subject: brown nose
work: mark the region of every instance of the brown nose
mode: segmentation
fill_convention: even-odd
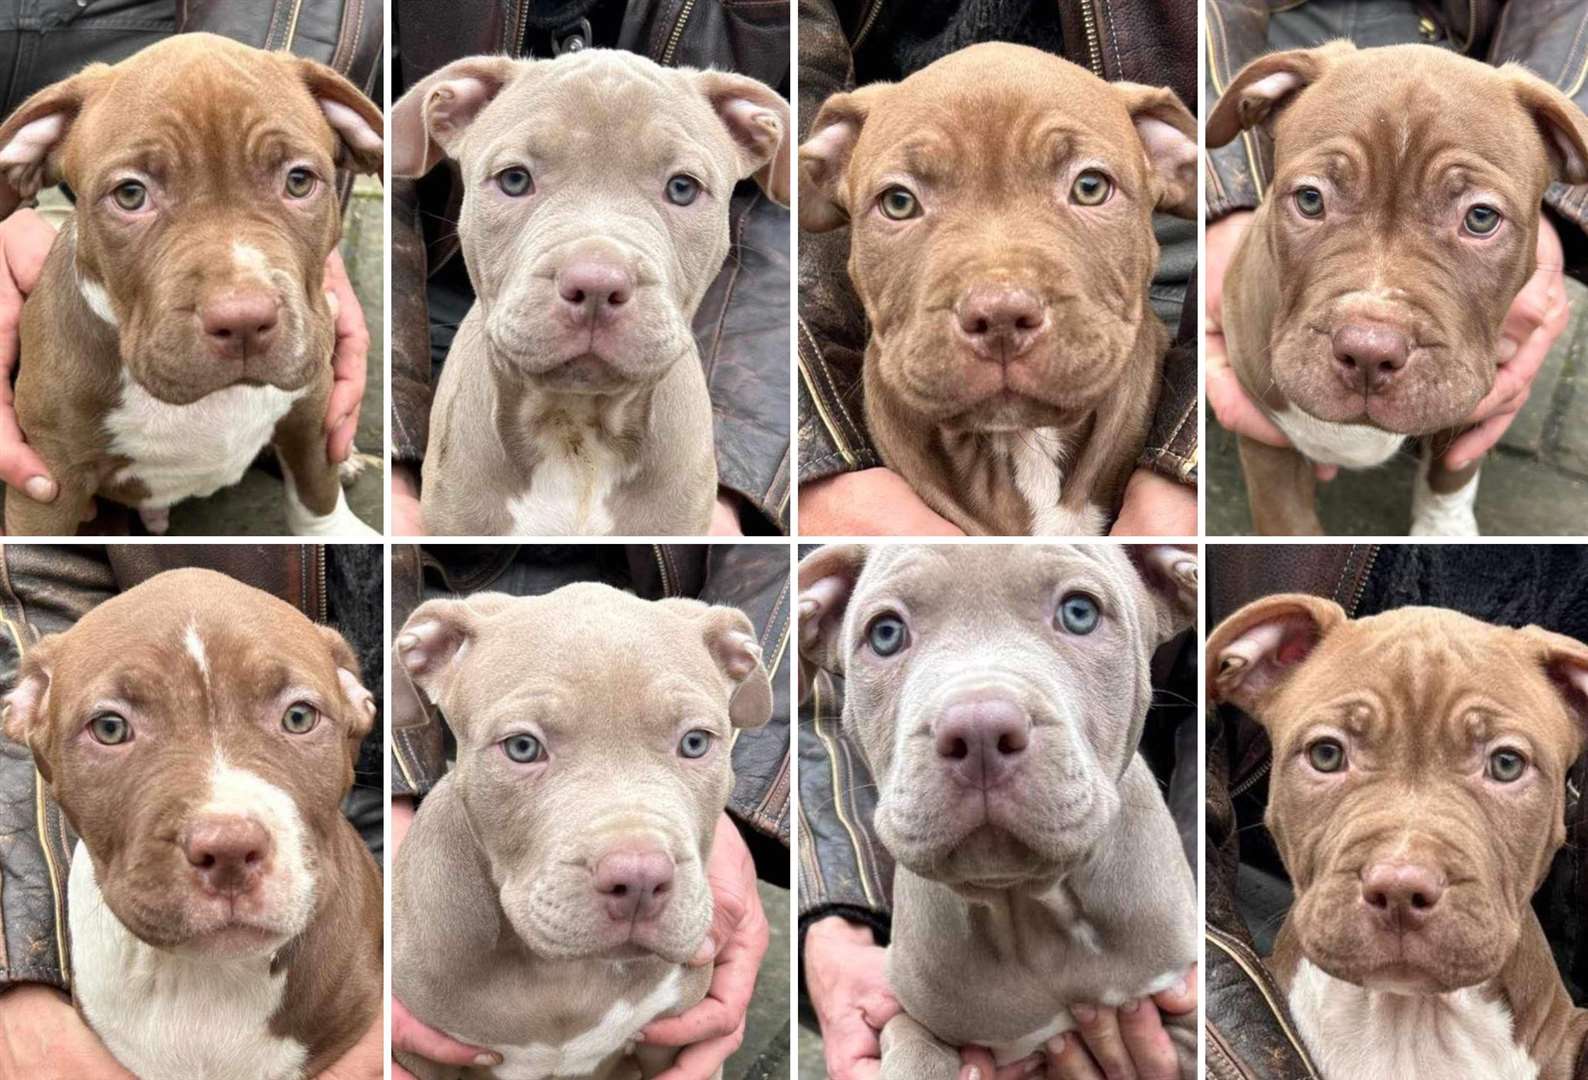
[[[1015,701],[1002,697],[978,697],[952,703],[941,713],[934,730],[936,751],[951,775],[965,786],[984,789],[996,786],[1008,779],[1029,745],[1029,717]]]
[[[1006,286],[977,286],[965,293],[955,308],[956,323],[962,339],[984,359],[1007,363],[1028,349],[1047,329],[1047,314],[1042,300],[1030,290]]]
[[[236,896],[255,890],[264,875],[272,850],[270,834],[260,823],[249,818],[226,816],[201,819],[189,826],[181,836],[181,846],[203,889],[213,895]]]
[[[594,871],[594,888],[601,898],[610,919],[620,922],[641,922],[653,919],[662,912],[670,898],[674,872],[674,863],[666,853],[655,850],[621,850],[608,853],[597,861]]]
[[[1380,393],[1389,387],[1407,363],[1410,347],[1406,336],[1399,331],[1381,324],[1367,323],[1351,323],[1338,328],[1332,335],[1332,348],[1338,374],[1349,390],[1363,394]]]
[[[1420,928],[1435,911],[1445,889],[1444,875],[1429,866],[1402,862],[1383,862],[1369,865],[1361,873],[1361,900],[1374,915],[1390,928],[1404,931]]]
[[[198,312],[202,331],[212,350],[223,358],[235,359],[265,352],[275,340],[279,322],[280,302],[274,294],[261,290],[229,292],[204,302]]]
[[[557,289],[566,311],[578,323],[590,322],[604,316],[610,317],[633,297],[635,286],[633,274],[625,267],[607,258],[586,255],[577,258],[556,273]]]

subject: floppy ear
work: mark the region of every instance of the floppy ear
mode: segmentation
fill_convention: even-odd
[[[1568,184],[1588,183],[1588,119],[1574,102],[1553,85],[1534,75],[1519,64],[1509,63],[1500,70],[1511,77],[1519,103],[1530,113],[1540,133],[1550,162],[1552,178]]]
[[[44,752],[48,727],[48,708],[51,679],[50,670],[54,638],[53,634],[28,648],[18,666],[15,683],[0,705],[0,726],[9,739],[29,747],[34,757],[36,769],[47,782],[50,778],[50,767]]]
[[[382,168],[384,153],[384,121],[380,108],[347,79],[330,67],[312,60],[294,57],[299,74],[342,144],[336,164],[358,173],[379,174]]]
[[[1208,147],[1223,146],[1236,138],[1241,131],[1262,125],[1270,125],[1279,112],[1298,92],[1319,79],[1331,63],[1347,53],[1355,51],[1355,46],[1346,41],[1335,41],[1316,48],[1276,52],[1258,58],[1243,68],[1221,95],[1207,119],[1206,138]]]
[[[851,211],[843,189],[850,158],[869,111],[891,84],[875,83],[852,92],[832,95],[821,107],[799,152],[800,188],[799,222],[802,229],[814,233],[830,231],[848,223]]]
[[[1232,703],[1260,722],[1263,706],[1328,634],[1346,621],[1345,612],[1338,603],[1308,594],[1278,594],[1254,602],[1237,611],[1214,630],[1206,645],[1207,687],[1212,701]]]
[[[798,567],[799,607],[800,691],[802,702],[808,693],[816,668],[842,675],[844,668],[841,634],[846,608],[867,557],[868,549],[862,545],[831,545],[819,549],[803,559]]]
[[[697,74],[701,90],[721,120],[738,149],[740,178],[752,176],[771,200],[784,208],[790,205],[790,148],[793,138],[788,103],[772,88],[754,78],[708,69]]]
[[[0,175],[5,179],[0,188],[0,214],[9,214],[18,202],[31,197],[44,187],[59,182],[61,153],[71,126],[86,105],[106,84],[111,68],[105,64],[91,64],[73,77],[35,92],[0,125]]]
[[[704,644],[732,688],[728,705],[730,722],[737,728],[759,728],[770,720],[773,709],[773,692],[754,627],[749,618],[737,608],[711,605],[694,599],[672,598],[658,602],[701,623]]]
[[[394,641],[398,662],[432,703],[442,708],[459,666],[484,622],[514,602],[514,597],[500,593],[478,593],[461,599],[438,599],[425,602],[411,614]]]
[[[372,728],[376,710],[373,694],[363,685],[359,662],[352,648],[341,634],[331,627],[317,625],[316,629],[330,651],[335,664],[345,703],[349,706],[350,725],[348,737],[350,755],[356,759],[360,743]]]
[[[1129,545],[1124,550],[1139,575],[1147,593],[1153,614],[1154,648],[1194,625],[1198,606],[1199,568],[1195,552],[1172,545]]]
[[[1588,645],[1573,638],[1529,625],[1519,631],[1537,651],[1538,659],[1566,706],[1574,722],[1575,741],[1567,760],[1574,760],[1588,741]]]
[[[1124,101],[1158,183],[1157,209],[1184,218],[1194,218],[1197,213],[1196,185],[1199,163],[1196,119],[1174,92],[1166,88],[1125,82],[1110,84]]]
[[[394,140],[392,176],[414,178],[425,175],[450,153],[463,132],[512,79],[534,61],[517,61],[505,56],[478,56],[461,59],[436,71],[408,90],[390,110]]]

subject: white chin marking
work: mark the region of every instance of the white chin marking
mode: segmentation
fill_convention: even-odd
[[[356,150],[374,152],[380,151],[383,145],[382,137],[353,109],[341,103],[322,98],[317,101],[330,124],[340,137]]]
[[[0,153],[0,165],[13,165],[34,164],[44,160],[49,150],[59,139],[64,127],[64,114],[57,113],[46,116],[24,125]]]
[[[119,320],[111,303],[108,292],[103,285],[79,273],[77,277],[80,293],[91,312],[103,321],[113,327],[119,326]]]
[[[1405,442],[1406,436],[1384,431],[1368,425],[1346,424],[1320,420],[1288,403],[1285,409],[1270,415],[1298,451],[1313,462],[1353,469],[1363,469],[1380,465],[1389,460]]]
[[[1481,470],[1476,470],[1466,484],[1452,492],[1441,494],[1433,490],[1428,481],[1429,462],[1426,453],[1423,465],[1418,471],[1414,484],[1410,535],[1438,537],[1475,537],[1481,535],[1475,516],[1475,503]]]

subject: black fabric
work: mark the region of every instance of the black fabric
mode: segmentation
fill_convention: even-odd
[[[878,81],[897,81],[955,50],[980,42],[1003,41],[1032,46],[1057,55],[1064,55],[1059,5],[1047,0],[892,0],[886,3],[854,55],[857,85]]]
[[[1384,545],[1367,580],[1359,617],[1413,604],[1450,608],[1489,622],[1512,626],[1537,625],[1588,642],[1588,548],[1578,545]]]
[[[382,688],[384,681],[384,557],[381,545],[349,544],[326,545],[326,578],[328,622],[342,633],[354,650],[364,683],[374,695],[377,705],[376,719],[369,735],[363,740],[355,767],[355,785],[378,792],[382,790],[384,771],[384,715]]]

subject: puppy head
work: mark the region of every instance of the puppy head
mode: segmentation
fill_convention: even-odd
[[[1337,42],[1315,49],[1273,53],[1249,64],[1222,95],[1208,122],[1208,143],[1221,146],[1248,128],[1265,127],[1274,137],[1274,176],[1252,242],[1268,245],[1279,268],[1272,281],[1277,311],[1270,341],[1274,385],[1290,402],[1325,421],[1371,423],[1388,431],[1424,435],[1461,422],[1494,383],[1503,317],[1535,267],[1539,208],[1550,180],[1578,183],[1588,178],[1588,121],[1565,95],[1515,64],[1497,68],[1431,46],[1413,45],[1363,50]]]
[[[1353,622],[1333,602],[1298,594],[1273,596],[1246,606],[1219,626],[1208,640],[1208,685],[1214,700],[1234,703],[1266,727],[1274,752],[1267,821],[1297,891],[1291,915],[1304,955],[1327,973],[1365,987],[1406,992],[1446,992],[1494,978],[1514,950],[1533,895],[1564,839],[1564,776],[1583,748],[1588,712],[1588,645],[1540,630],[1498,628],[1444,609],[1405,608]]]
[[[27,651],[5,705],[5,733],[31,748],[38,768],[85,846],[108,906],[131,932],[150,945],[200,955],[266,955],[305,929],[318,899],[317,854],[335,829],[346,829],[339,806],[350,785],[358,744],[373,724],[374,701],[362,686],[354,653],[334,630],[314,625],[292,606],[218,573],[180,569],[162,574],[98,606],[63,634],[47,637]]]
[[[822,548],[800,564],[800,643],[802,663],[844,675],[846,696],[843,722],[851,727],[879,786],[874,828],[891,854],[910,870],[968,892],[1021,885],[1042,890],[1106,838],[1120,808],[1119,782],[1134,752],[1150,698],[1149,663],[1154,648],[1193,621],[1197,569],[1193,556],[1172,548],[928,545]]]
[[[340,214],[334,185],[337,166],[378,173],[382,162],[381,111],[331,68],[282,53],[268,53],[208,34],[183,34],[167,39],[114,66],[96,65],[31,97],[0,126],[0,168],[9,200],[32,195],[42,186],[64,180],[77,195],[75,272],[78,286],[95,316],[119,328],[121,356],[129,374],[156,398],[181,405],[239,381],[297,390],[323,369],[333,345],[333,320],[323,293],[324,264],[340,236]]]
[[[507,920],[533,953],[549,957],[600,956],[619,959],[650,953],[687,961],[708,929],[712,905],[703,867],[732,783],[730,753],[735,730],[765,724],[772,710],[771,688],[751,626],[741,611],[684,600],[647,602],[603,585],[578,583],[532,599],[490,594],[424,603],[409,619],[395,642],[401,663],[422,691],[442,710],[459,744],[453,782],[487,860]]]
[[[544,62],[480,56],[455,62],[413,87],[393,108],[397,175],[422,175],[445,157],[457,161],[465,188],[458,232],[484,319],[483,328],[493,357],[546,389],[574,393],[604,393],[653,383],[694,350],[690,320],[729,250],[729,201],[736,182],[753,175],[772,199],[786,205],[788,106],[772,89],[750,78],[720,72],[664,68],[626,51],[588,50]]]
[[[1137,353],[1156,361],[1158,350],[1139,348],[1140,334],[1164,335],[1147,302],[1158,251],[1151,224],[1155,209],[1190,217],[1195,199],[1195,121],[1167,89],[1106,83],[1073,64],[1024,46],[983,43],[950,55],[897,84],[874,84],[827,100],[800,151],[802,228],[816,232],[850,226],[850,276],[867,312],[880,379],[906,406],[947,428],[992,431],[1061,424],[1089,412],[1116,383],[1129,358]]]

